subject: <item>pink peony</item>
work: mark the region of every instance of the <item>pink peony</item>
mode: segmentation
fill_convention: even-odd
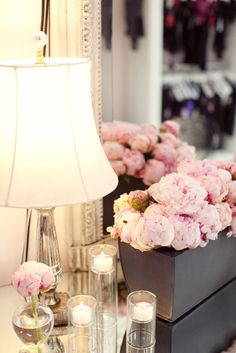
[[[203,202],[199,210],[194,214],[193,213],[193,218],[199,225],[201,233],[202,239],[204,240],[206,239],[213,240],[217,239],[218,235],[219,232],[223,229],[219,214],[215,206],[211,205],[206,202]]]
[[[14,287],[21,295],[26,296],[31,296],[36,295],[40,292],[43,292],[49,290],[53,284],[54,280],[54,275],[52,269],[48,266],[42,263],[34,261],[29,261],[21,265],[20,269],[13,274],[12,279],[12,283]]]
[[[210,203],[214,204],[222,202],[226,196],[228,192],[228,184],[223,181],[222,178],[217,175],[202,175],[198,177],[197,178],[197,179],[203,187],[204,187],[208,194],[207,198]]]
[[[173,215],[169,217],[169,220],[173,226],[174,230],[174,238],[171,245],[174,249],[178,250],[182,250],[188,248],[195,248],[201,244],[201,234],[200,230],[199,225],[193,218],[187,216]]]
[[[129,203],[129,197],[127,193],[123,193],[125,194],[120,195],[120,197],[114,201],[114,203],[113,208],[115,213],[117,213],[122,210],[131,210],[131,207]]]
[[[164,174],[165,176],[165,166],[163,162],[162,161],[158,161],[154,159],[149,159],[146,163],[144,169],[141,170],[139,174],[139,175],[143,180],[144,184],[149,185],[150,185],[159,181]]]
[[[221,230],[223,230],[229,226],[231,225],[232,219],[232,211],[228,203],[227,202],[223,202],[215,205],[215,207],[219,215],[220,221],[222,225]]]
[[[236,163],[235,163],[231,166],[230,170],[231,176],[232,174],[232,179],[235,180],[236,180]]]
[[[111,160],[121,160],[123,156],[125,149],[125,147],[121,144],[117,142],[112,142],[108,141],[103,144],[103,148],[105,152],[108,159]]]
[[[136,177],[137,176],[139,171],[145,166],[145,160],[143,155],[141,152],[137,151],[130,150],[126,148],[123,157],[123,162],[126,167],[126,174],[132,176]]]
[[[131,243],[132,241],[135,228],[138,223],[138,222],[142,216],[140,213],[133,210],[125,210],[117,213],[114,218],[115,219],[113,227],[108,227],[108,231],[111,235],[113,237],[120,237],[121,241],[128,243]]]
[[[128,200],[129,205],[134,209],[138,211],[144,212],[147,207],[149,204],[149,196],[147,192],[148,191],[137,190],[136,191],[132,191],[129,193]]]
[[[174,121],[171,120],[167,120],[162,123],[160,128],[161,132],[168,132],[172,134],[177,137],[179,135],[179,131],[180,129],[179,124]]]
[[[144,153],[148,153],[152,151],[155,146],[156,142],[156,138],[154,135],[150,135],[150,136],[140,133],[138,134],[137,134],[132,138],[129,140],[129,144],[132,150],[136,150],[141,152]]]
[[[113,169],[118,176],[123,175],[126,173],[126,168],[122,160],[111,160],[110,163]]]
[[[102,126],[102,134],[101,138],[103,143],[107,141],[114,141],[118,142],[122,144],[128,144],[129,140],[137,133],[139,132],[139,126],[131,123],[123,122],[112,122],[110,123],[104,123]]]
[[[196,158],[196,152],[195,147],[188,144],[184,142],[182,142],[180,146],[177,149],[177,161],[178,163],[184,160],[191,160]]]
[[[156,144],[158,140],[159,133],[158,129],[154,126],[148,123],[144,123],[144,124],[139,125],[139,131],[143,134],[147,135],[148,136],[153,140],[154,138]]]
[[[160,133],[160,137],[159,135],[161,142],[162,142],[171,146],[175,148],[177,148],[181,146],[182,142],[172,134],[167,132],[168,133]]]
[[[174,231],[172,225],[167,218],[161,215],[156,215],[156,218],[151,218],[141,217],[135,229],[134,234],[131,245],[141,251],[147,251],[158,246],[169,246],[173,240],[174,236]]]
[[[232,177],[230,173],[231,172],[229,172],[226,170],[222,169],[218,169],[217,171],[217,175],[221,178],[223,182],[228,183],[230,183],[232,181]]]
[[[147,219],[151,219],[156,217],[158,215],[166,215],[165,212],[164,207],[162,205],[155,203],[154,203],[147,207],[144,213],[144,217]]]
[[[159,143],[158,145],[157,143],[152,153],[152,157],[153,155],[154,159],[162,161],[166,164],[172,164],[176,161],[177,157],[177,154],[175,149],[171,146],[167,144],[163,143]]]
[[[213,165],[207,160],[186,160],[179,163],[178,168],[177,167],[178,172],[186,174],[193,177],[196,177],[204,175],[208,175],[217,173],[217,167]]]
[[[232,236],[236,237],[236,208],[235,206],[232,210],[232,221],[231,225],[232,229]]]
[[[169,212],[188,215],[198,211],[201,205],[207,194],[204,188],[202,188],[199,182],[193,178],[187,175],[179,173],[173,173],[166,176],[162,177],[158,183],[154,184],[149,187],[148,191],[151,197],[156,201],[165,207]]]
[[[228,193],[226,199],[226,200],[229,204],[231,207],[236,206],[236,180],[233,180],[233,182],[232,180],[230,184],[229,182],[229,188]]]

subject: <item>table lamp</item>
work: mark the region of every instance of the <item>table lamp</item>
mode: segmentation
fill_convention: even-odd
[[[24,59],[0,60],[0,186],[0,206],[22,208],[34,208],[38,210],[37,242],[37,260],[45,263],[53,268],[55,279],[54,289],[45,297],[47,305],[56,305],[58,301],[55,291],[62,274],[57,237],[54,223],[53,210],[56,206],[64,206],[91,201],[100,198],[109,193],[116,187],[118,180],[106,157],[98,136],[94,119],[91,98],[90,62],[86,59],[70,58],[42,58],[42,49],[46,41],[43,33],[38,32],[34,35],[38,48],[37,59]]]

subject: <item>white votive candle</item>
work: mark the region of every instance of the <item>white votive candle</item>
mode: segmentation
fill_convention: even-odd
[[[105,272],[109,272],[112,270],[113,266],[113,264],[112,257],[107,254],[106,254],[103,252],[102,252],[94,257],[93,265],[93,269],[98,272],[105,273]]]
[[[92,311],[90,307],[82,302],[80,304],[72,308],[72,319],[74,324],[79,325],[89,325],[92,319]]]
[[[152,320],[153,318],[153,306],[149,304],[151,303],[145,302],[139,302],[134,306],[133,311],[133,319],[137,321],[144,322],[148,322]]]

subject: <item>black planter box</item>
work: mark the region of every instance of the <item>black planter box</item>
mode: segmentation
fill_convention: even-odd
[[[113,208],[113,204],[116,199],[120,197],[121,194],[128,193],[131,191],[136,190],[143,190],[147,188],[148,188],[142,181],[142,179],[139,179],[131,177],[123,178],[125,177],[119,177],[119,182],[117,188],[111,193],[103,198],[103,230],[105,235],[107,233],[106,229],[108,226],[112,226],[114,222],[113,215],[114,215]]]
[[[119,247],[121,263],[127,287],[129,292],[142,289],[148,290],[156,294],[157,298],[157,316],[168,321],[175,321],[226,284],[236,277],[236,238],[227,238],[224,233],[220,233],[218,240],[212,241],[204,248],[199,247],[195,249],[182,251],[177,251],[167,248],[161,248],[157,250],[142,253],[125,243],[119,242]],[[236,335],[236,325],[235,327],[235,337]]]
[[[156,323],[156,346],[155,353],[219,353],[221,352],[231,345],[232,341],[236,338],[236,306],[235,302],[236,294],[236,280],[234,280],[220,290],[180,319],[172,323],[157,318]],[[125,336],[124,338],[120,353],[125,353]]]

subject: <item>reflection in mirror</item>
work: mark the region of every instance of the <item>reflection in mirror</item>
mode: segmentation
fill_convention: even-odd
[[[236,143],[235,111],[236,101],[236,73],[235,58],[236,44],[235,40],[236,32],[236,1],[207,0],[201,1],[143,0],[113,0],[113,49],[113,120],[123,120],[136,123],[150,122],[158,127],[163,120],[170,119],[176,119],[181,125],[181,138],[196,146],[201,156],[216,155],[224,159],[232,158]]]
[[[112,5],[113,0],[102,0],[102,47],[101,51],[102,59],[102,120],[105,122],[112,121],[113,117],[112,118],[113,111],[112,113],[113,107],[112,105],[113,101],[113,96],[112,98],[113,89],[112,84],[113,86],[112,72],[113,68],[112,61],[112,9],[113,3]]]

